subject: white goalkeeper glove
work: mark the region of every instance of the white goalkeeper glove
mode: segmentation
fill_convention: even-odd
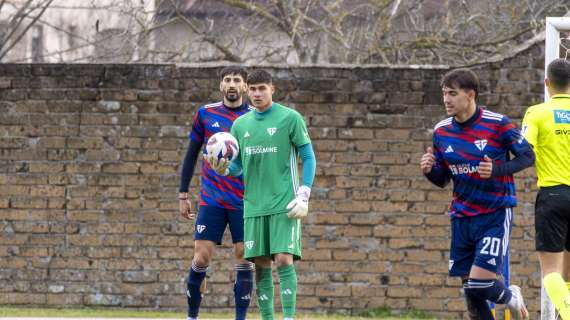
[[[299,219],[305,217],[308,213],[308,202],[310,197],[311,189],[306,186],[300,186],[297,191],[295,199],[290,202],[287,206],[287,208],[289,211],[287,214],[289,218],[294,219]]]
[[[205,158],[206,160],[214,171],[218,174],[222,176],[227,176],[229,173],[229,169],[230,161],[229,161],[225,158],[223,158],[217,159],[217,157],[212,155],[213,156],[207,155]]]

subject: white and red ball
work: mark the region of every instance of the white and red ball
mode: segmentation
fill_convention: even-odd
[[[218,132],[211,136],[208,140],[206,147],[206,155],[215,155],[218,159],[225,158],[230,161],[235,160],[238,155],[239,149],[238,142],[230,133],[226,132]]]

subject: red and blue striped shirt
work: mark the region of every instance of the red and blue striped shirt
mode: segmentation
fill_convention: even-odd
[[[243,200],[244,186],[242,176],[237,177],[227,176],[220,176],[214,171],[206,161],[203,161],[201,167],[201,182],[200,205],[214,206],[229,209],[243,209]],[[223,101],[203,106],[195,113],[191,132],[188,137],[194,141],[205,146],[210,136],[218,132],[229,132],[235,119],[244,114],[252,109],[246,102],[239,107],[235,108],[230,108],[224,105]]]
[[[530,159],[524,161],[522,168],[517,168],[516,172],[532,164],[534,157],[530,146],[513,123],[506,116],[477,107],[476,114],[464,123],[457,123],[453,117],[440,121],[434,128],[433,143],[436,162],[432,170],[427,176],[430,181],[441,186],[445,185],[449,180],[453,180],[453,197],[448,213],[453,217],[470,217],[494,212],[502,208],[516,207],[515,187],[512,172],[505,174],[495,174],[502,170],[496,170],[510,160],[510,152],[516,157],[522,156],[527,159],[530,151]],[[486,179],[480,177],[478,171],[479,162],[483,161],[485,154],[493,160],[493,173],[491,177]]]

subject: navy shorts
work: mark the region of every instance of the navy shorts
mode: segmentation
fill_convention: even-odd
[[[194,237],[195,240],[207,240],[212,241],[220,245],[227,225],[229,225],[233,243],[243,242],[244,233],[243,210],[235,210],[222,208],[211,206],[201,206],[196,219]]]
[[[501,274],[503,261],[508,252],[509,241],[513,219],[512,208],[505,208],[492,213],[472,217],[452,218],[451,225],[452,236],[451,241],[449,268],[449,276],[465,276],[469,275],[472,264],[497,274]]]

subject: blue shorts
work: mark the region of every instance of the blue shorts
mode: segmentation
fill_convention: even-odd
[[[244,233],[243,210],[235,210],[222,208],[211,206],[201,206],[196,219],[194,237],[195,240],[207,240],[212,241],[220,245],[227,225],[229,225],[233,243],[243,242]]]
[[[509,241],[513,219],[512,208],[504,208],[492,213],[472,217],[452,218],[451,223],[451,230],[452,234],[449,265],[449,276],[465,276],[469,275],[472,264],[497,274],[501,274],[503,261],[508,252]]]

